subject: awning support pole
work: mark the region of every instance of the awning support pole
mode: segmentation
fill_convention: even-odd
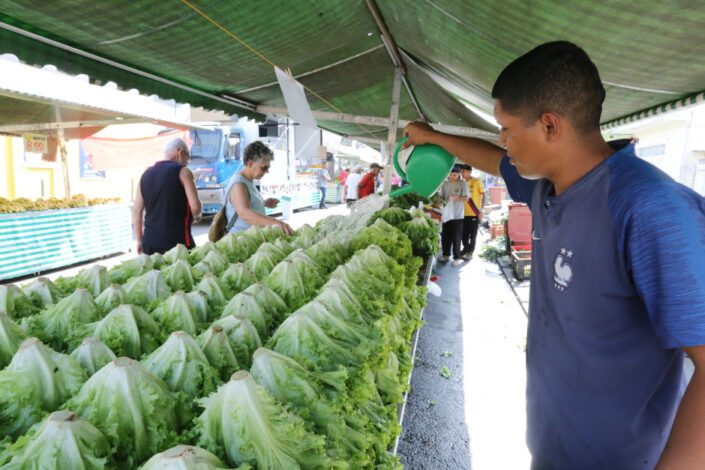
[[[384,172],[384,183],[383,194],[389,194],[391,187],[391,182],[392,160],[394,148],[396,141],[397,132],[400,101],[400,93],[403,73],[403,69],[399,67],[395,67],[394,72],[395,72],[393,86],[392,98],[386,147],[386,158]]]
[[[57,130],[58,143],[58,147],[61,159],[62,173],[64,185],[64,194],[66,200],[71,200],[71,195],[67,156],[65,136],[63,128],[59,127]],[[61,112],[59,108],[55,106],[55,113],[57,122],[61,122]]]
[[[421,120],[426,122],[427,120],[424,114],[421,110],[419,104],[406,76],[406,69],[397,45],[393,37],[389,31],[382,15],[375,1],[376,0],[366,0],[367,7],[370,12],[373,19],[379,28],[381,35],[381,39],[387,51],[394,66],[402,69],[402,80],[406,90]]]

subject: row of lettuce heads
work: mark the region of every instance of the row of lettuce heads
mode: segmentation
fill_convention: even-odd
[[[289,239],[277,228],[255,228],[188,251],[181,245],[162,255],[141,255],[109,270],[96,265],[71,278],[59,278],[56,283],[40,278],[20,289],[13,285],[0,286],[0,382],[0,468],[171,468],[262,468],[398,468],[399,460],[386,451],[399,432],[397,412],[411,370],[409,347],[425,298],[425,289],[416,285],[422,258],[436,251],[438,234],[436,224],[419,212],[392,208],[375,213],[367,227],[355,233],[341,216],[328,217],[313,228],[306,226]]]

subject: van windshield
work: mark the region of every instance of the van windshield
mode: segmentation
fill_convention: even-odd
[[[220,154],[220,149],[222,142],[222,132],[219,128],[214,130],[193,130],[189,131],[189,135],[191,143],[190,151],[192,160],[203,160],[212,161],[217,160]]]

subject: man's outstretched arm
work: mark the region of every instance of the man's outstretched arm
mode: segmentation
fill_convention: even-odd
[[[435,130],[427,124],[419,122],[412,122],[404,128],[404,135],[410,138],[405,146],[413,145],[434,144],[440,146],[453,155],[471,166],[491,175],[500,175],[500,163],[505,153],[504,149],[496,145],[481,139],[470,137],[464,137],[446,134]]]

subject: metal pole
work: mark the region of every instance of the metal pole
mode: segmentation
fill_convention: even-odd
[[[384,186],[383,193],[386,194],[391,190],[391,183],[392,159],[397,134],[400,99],[400,93],[403,74],[403,69],[399,67],[395,67],[394,72],[395,72],[392,97],[391,110],[390,112],[388,137],[386,147],[387,152],[384,171]]]
[[[64,186],[64,191],[65,199],[69,200],[71,197],[70,183],[68,170],[67,153],[64,130],[62,127],[58,127],[57,132],[58,144],[61,161]],[[61,112],[59,108],[55,106],[55,112],[56,120],[59,124],[61,121]]]

